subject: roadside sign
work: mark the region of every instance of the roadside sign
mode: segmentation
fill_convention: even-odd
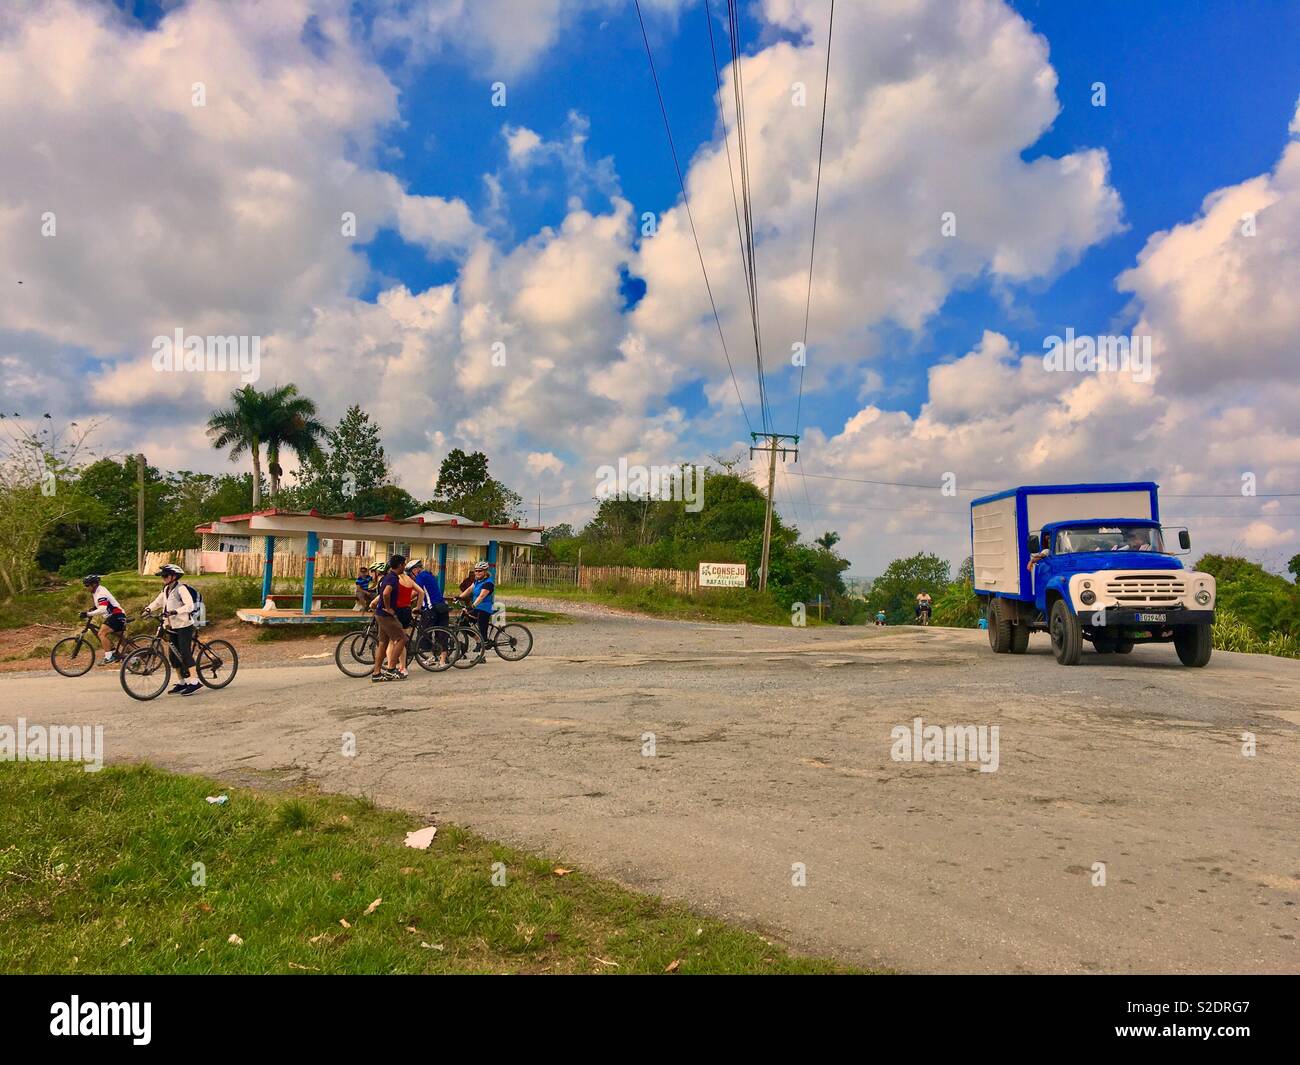
[[[700,562],[698,570],[699,587],[729,587],[744,588],[747,583],[747,564],[719,563]]]

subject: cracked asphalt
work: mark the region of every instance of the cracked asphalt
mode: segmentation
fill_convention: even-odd
[[[910,972],[1300,972],[1300,662],[1218,652],[1206,670],[1183,669],[1169,646],[1140,648],[1129,657],[1086,655],[1075,669],[1057,666],[1042,635],[1033,638],[1028,656],[994,656],[980,631],[909,628],[778,628],[657,621],[556,604],[577,622],[537,625],[531,657],[381,685],[346,678],[321,657],[243,668],[227,690],[137,704],[121,693],[115,670],[71,680],[49,673],[0,677],[0,723],[103,724],[107,762],[140,760],[238,783],[305,781],[467,828],[761,930],[799,950]],[[920,716],[925,724],[999,726],[999,768],[982,773],[974,762],[895,762],[891,730]],[[355,735],[356,755],[344,757],[344,733]],[[284,644],[286,661],[304,652],[299,644]],[[1255,755],[1244,754],[1243,734],[1254,736]]]

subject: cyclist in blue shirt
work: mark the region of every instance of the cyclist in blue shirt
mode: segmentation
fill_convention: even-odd
[[[407,564],[407,572],[421,590],[422,599],[421,605],[426,615],[426,624],[438,627],[445,628],[449,622],[450,609],[445,599],[437,576],[424,567],[422,559],[416,559]],[[436,648],[440,654],[440,658],[445,661],[448,649],[442,645],[445,640],[444,634],[438,634]]]
[[[489,641],[488,627],[492,617],[494,602],[494,582],[491,577],[488,561],[480,561],[475,566],[473,572],[473,583],[468,591],[462,596],[473,610],[476,623],[485,644]]]

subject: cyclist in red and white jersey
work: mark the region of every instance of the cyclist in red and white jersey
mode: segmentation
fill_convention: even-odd
[[[100,583],[100,575],[90,574],[83,578],[83,585],[90,591],[94,609],[80,613],[82,618],[103,617],[104,623],[97,632],[97,637],[104,652],[103,664],[111,664],[115,661],[114,640],[110,633],[120,636],[125,631],[126,625],[125,613],[112,593]]]

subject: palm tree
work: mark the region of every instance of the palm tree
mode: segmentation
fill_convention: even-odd
[[[290,384],[268,393],[265,398],[268,406],[269,422],[265,436],[272,499],[278,494],[283,470],[279,461],[281,448],[289,450],[301,461],[309,457],[320,456],[320,442],[328,433],[327,427],[316,418],[317,408],[312,400],[298,394],[296,386]]]
[[[213,411],[208,421],[207,432],[215,449],[230,448],[229,459],[236,462],[245,452],[250,453],[253,467],[252,506],[254,510],[259,509],[261,500],[261,448],[266,438],[267,426],[265,397],[250,384],[231,393],[232,407]]]
[[[838,533],[831,531],[827,531],[820,537],[813,540],[816,544],[828,552],[839,542],[840,538]]]
[[[253,510],[261,506],[261,468],[262,446],[266,447],[272,497],[279,491],[282,469],[278,461],[281,448],[287,448],[300,457],[315,453],[326,428],[315,418],[316,406],[310,399],[299,395],[296,386],[291,384],[263,393],[248,385],[231,393],[232,407],[214,411],[209,419],[207,432],[215,449],[230,448],[230,461],[236,461],[246,452],[250,453],[253,469]]]

